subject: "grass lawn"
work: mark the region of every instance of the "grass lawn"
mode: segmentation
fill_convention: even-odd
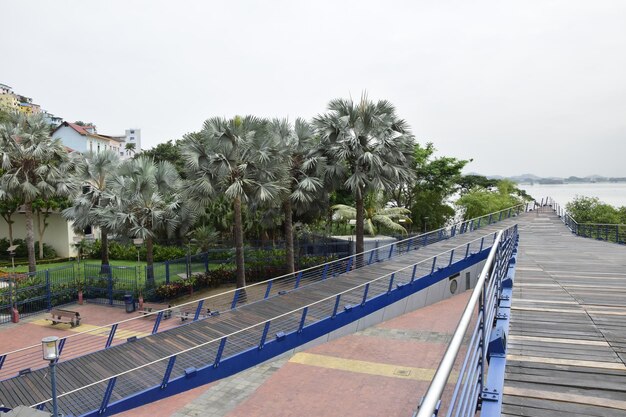
[[[37,270],[42,271],[48,269],[55,269],[63,267],[71,266],[72,264],[77,265],[77,261],[71,261],[56,263],[45,263],[45,261],[37,262]],[[114,266],[120,266],[135,267],[140,266],[143,272],[146,262],[129,261],[123,260],[110,260],[110,264]],[[81,260],[80,266],[81,272],[84,264],[89,264],[91,265],[100,264],[100,261],[97,259],[89,259],[85,260]],[[15,267],[15,272],[28,272],[28,265],[21,265]],[[11,272],[12,268],[10,266],[2,268],[6,272]]]

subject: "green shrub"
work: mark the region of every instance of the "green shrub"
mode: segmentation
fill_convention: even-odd
[[[15,258],[28,258],[28,253],[27,248],[25,240],[21,239],[13,239],[13,245],[19,245],[15,252]],[[9,239],[3,237],[0,241],[0,259],[5,259],[10,260],[11,258],[10,254],[7,251],[10,245]],[[56,258],[57,256],[56,250],[46,243],[43,243],[43,251],[44,259],[49,259]],[[38,252],[39,244],[37,240],[35,243],[35,250],[37,259],[39,259],[39,250]]]

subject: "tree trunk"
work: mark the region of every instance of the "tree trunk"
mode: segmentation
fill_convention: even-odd
[[[246,286],[245,275],[244,244],[243,239],[242,211],[240,198],[236,197],[233,202],[234,214],[234,233],[236,253],[236,287],[239,288]]]
[[[6,218],[5,219],[8,225],[9,242],[9,246],[13,246],[13,224],[14,222],[12,221],[11,216],[9,216]]]
[[[35,257],[34,236],[34,228],[33,219],[32,202],[28,202],[24,205],[25,215],[25,222],[26,242],[28,254],[29,272],[36,272],[36,261]]]
[[[108,231],[102,227],[101,232],[101,264],[104,265],[109,265]]]
[[[293,224],[292,219],[292,207],[291,202],[288,196],[283,203],[283,207],[285,218],[284,227],[286,250],[286,257],[287,273],[292,273],[295,271],[294,252]]]
[[[361,191],[356,197],[356,253],[358,254],[356,263],[357,267],[363,266],[363,257],[362,253],[364,252],[364,199],[363,194]]]
[[[146,273],[147,277],[146,278],[147,282],[146,283],[148,288],[153,288],[155,283],[154,281],[153,258],[153,240],[151,236],[147,236],[145,240],[146,248],[146,262],[147,264],[146,269]]]
[[[45,230],[45,218],[42,223],[41,215],[41,211],[37,210],[38,236],[38,243],[39,259],[43,259],[44,258],[43,247],[43,237]]]

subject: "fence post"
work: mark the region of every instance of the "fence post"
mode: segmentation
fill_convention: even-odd
[[[170,283],[170,269],[169,260],[166,260],[165,263],[165,283],[168,284]]]
[[[231,303],[231,310],[236,308],[237,303],[239,298],[239,288],[237,288],[234,293],[233,299]]]
[[[203,306],[204,301],[202,298],[198,303],[198,305],[196,311],[194,315],[193,321],[197,321],[201,313]]]
[[[209,263],[208,252],[206,252],[203,256],[204,263],[205,267],[205,272],[209,273]]]
[[[303,329],[305,322],[308,310],[308,307],[304,307],[302,313],[298,330],[298,333],[301,333]]]
[[[392,256],[394,248],[394,244],[393,242],[390,246],[389,255],[388,253],[388,258],[389,260]]]
[[[46,290],[47,306],[47,310],[51,310],[52,306],[51,295],[51,289],[49,271],[47,268],[45,271]]]
[[[105,345],[105,349],[110,347],[113,341],[118,325],[118,323],[112,325],[107,341]]]
[[[160,388],[162,389],[166,388],[169,381],[170,376],[174,366],[176,359],[177,356],[173,356],[169,359],[167,367],[162,380],[162,383]]]
[[[367,283],[365,286],[361,304],[362,306],[365,305],[366,301],[367,301],[367,297],[369,290],[370,283]]]
[[[436,264],[437,258],[436,255],[433,259],[433,261],[430,274],[432,275],[434,272],[434,271]]]
[[[395,276],[395,272],[391,274],[387,293],[391,293],[393,286]]]
[[[455,249],[451,250],[449,264],[449,266],[453,264],[452,263],[454,255],[454,250]]]
[[[258,348],[259,350],[263,349],[266,339],[270,326],[271,321],[267,321],[269,322],[266,322],[264,327],[260,342],[259,343]]]
[[[219,366],[224,349],[227,339],[227,337],[225,337],[221,339],[219,347],[216,356],[213,366],[215,369]]]
[[[335,318],[336,316],[340,301],[341,294],[338,294],[336,298],[334,306],[332,316],[331,314],[331,318]]]
[[[413,267],[412,272],[411,281],[410,281],[411,283],[414,282],[416,274],[417,266],[417,265],[416,263]]]
[[[163,316],[163,311],[160,311],[157,315],[155,322],[153,327],[152,334],[156,334],[158,331],[159,326]]]
[[[98,412],[99,414],[103,414],[106,410],[112,394],[116,380],[117,377],[112,377],[114,378],[110,379],[104,394],[102,402],[100,408]]]

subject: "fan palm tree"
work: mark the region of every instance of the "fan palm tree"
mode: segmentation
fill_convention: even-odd
[[[364,214],[364,231],[371,236],[375,236],[381,228],[404,235],[408,234],[404,226],[400,223],[411,223],[410,214],[410,210],[402,207],[383,207],[382,197],[382,193],[369,193],[364,202],[365,209]],[[352,220],[356,219],[356,208],[346,205],[338,204],[331,207],[333,211],[333,220],[337,221],[344,220]]]
[[[116,175],[120,162],[119,154],[111,150],[105,150],[98,153],[91,153],[76,162],[75,181],[82,185],[81,192],[74,196],[72,206],[63,211],[64,218],[73,221],[74,229],[81,233],[90,226],[100,227],[101,249],[101,262],[102,266],[109,265],[108,244],[108,236],[111,231],[104,226],[102,219],[98,214],[98,209],[102,209],[111,204],[111,200],[106,197],[106,191],[111,179]]]
[[[69,174],[72,165],[68,163],[68,152],[59,139],[51,139],[49,126],[41,115],[33,116],[13,116],[10,121],[0,125],[0,154],[1,168],[4,172],[1,178],[0,197],[12,196],[18,199],[22,205],[25,215],[25,226],[29,268],[29,272],[36,272],[36,263],[34,243],[33,201],[42,196],[65,196],[71,194],[74,185]]]
[[[397,117],[395,108],[390,102],[383,100],[371,102],[364,93],[359,102],[355,103],[350,99],[333,99],[328,106],[328,112],[315,118],[313,122],[321,138],[321,151],[328,159],[326,174],[327,178],[342,181],[341,187],[349,191],[354,195],[356,204],[356,253],[364,252],[364,222],[365,216],[364,201],[368,192],[391,190],[401,184],[409,183],[413,176],[410,166],[412,155],[414,140],[407,123]]]
[[[102,218],[102,225],[108,230],[127,233],[131,236],[144,239],[146,247],[147,277],[147,286],[151,288],[154,284],[153,262],[154,239],[157,232],[164,231],[171,236],[176,230],[180,223],[181,216],[189,217],[189,213],[181,213],[189,209],[183,204],[181,195],[182,183],[174,166],[168,162],[161,162],[155,163],[152,158],[140,157],[123,163],[119,167],[117,175],[109,180],[104,195],[111,203],[104,207],[96,208],[95,213]]]
[[[271,136],[267,134],[267,121],[253,116],[237,117],[230,119],[215,117],[205,121],[203,128],[198,134],[187,135],[182,152],[190,180],[188,190],[190,198],[203,207],[207,205],[214,194],[219,193],[232,204],[234,221],[233,230],[236,251],[237,283],[238,288],[245,286],[245,274],[242,211],[242,205],[252,201],[261,204],[277,200],[282,189],[279,179],[279,167],[276,163],[278,152],[276,145]]]
[[[313,201],[323,187],[323,182],[318,175],[325,159],[316,152],[318,141],[310,124],[303,119],[297,118],[294,127],[285,119],[274,119],[270,122],[269,130],[279,145],[284,163],[280,163],[283,169],[282,173],[285,191],[282,195],[282,208],[284,215],[284,228],[286,247],[286,254],[287,270],[291,273],[295,271],[294,254],[293,223],[293,211],[304,211]]]

